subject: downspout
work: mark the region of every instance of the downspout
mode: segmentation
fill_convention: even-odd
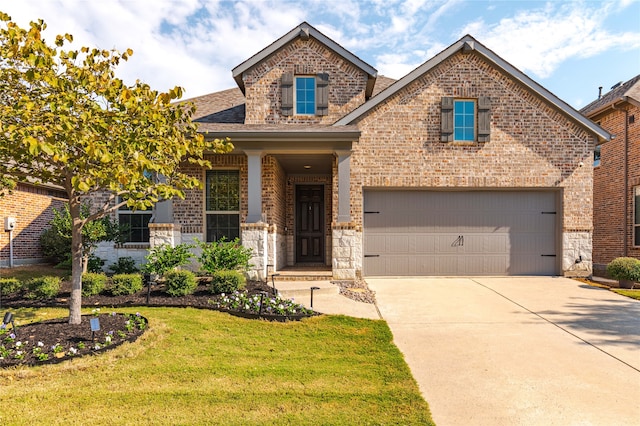
[[[628,132],[628,116],[629,114],[628,109],[622,108],[617,108],[615,103],[611,105],[613,110],[624,112],[624,150],[623,163],[624,185],[624,201],[623,238],[623,257],[628,257],[628,237],[627,233],[629,224],[628,217],[629,210],[628,206],[629,202],[628,165],[628,153],[629,149]],[[627,97],[622,97],[621,102],[625,101]]]

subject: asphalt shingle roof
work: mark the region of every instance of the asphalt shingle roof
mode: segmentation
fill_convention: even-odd
[[[583,107],[580,111],[583,115],[587,116],[591,113],[599,110],[615,101],[620,99],[625,96],[628,96],[640,102],[640,74],[625,82],[618,86],[614,86],[611,90],[603,95],[598,99]]]

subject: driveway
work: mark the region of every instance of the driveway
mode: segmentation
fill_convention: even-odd
[[[391,328],[395,343],[401,350],[431,408],[433,418],[437,425],[640,425],[640,302],[566,278],[548,277],[505,277],[498,278],[367,278],[368,286],[375,291],[379,310]]]

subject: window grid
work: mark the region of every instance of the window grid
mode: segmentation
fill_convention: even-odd
[[[148,243],[150,235],[148,225],[153,213],[147,210],[131,210],[126,204],[119,207],[117,213],[119,226],[127,226],[127,230],[123,234],[124,243]],[[118,202],[122,202],[122,198],[118,197]]]
[[[296,114],[303,115],[314,115],[316,112],[316,87],[315,77],[295,77],[295,96]]]
[[[471,100],[454,100],[454,141],[475,141],[475,101]]]
[[[240,187],[240,178],[238,170],[208,170],[206,173],[205,201],[206,229],[206,242],[216,241],[224,237],[228,240],[232,240],[240,237],[240,226],[239,219],[240,199],[239,195]]]

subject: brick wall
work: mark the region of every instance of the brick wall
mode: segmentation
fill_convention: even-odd
[[[600,165],[594,168],[594,204],[593,208],[594,230],[594,261],[598,272],[602,272],[608,263],[615,258],[624,255],[625,237],[627,242],[627,255],[640,258],[640,247],[633,247],[633,216],[634,206],[633,193],[634,187],[640,185],[640,109],[632,105],[627,105],[618,110],[610,110],[601,117],[596,117],[601,126],[616,137],[601,146],[601,160]],[[628,116],[633,118],[633,122],[628,125],[629,150],[628,155],[628,175],[626,178],[628,183],[627,230],[624,229],[624,187],[625,177],[624,173],[625,123],[626,116],[624,110],[628,111]]]
[[[367,77],[365,73],[313,39],[306,40],[296,39],[263,62],[252,68],[243,75],[246,92],[246,113],[245,124],[276,124],[280,123],[299,124],[331,124],[364,102]],[[312,75],[323,73],[329,73],[329,114],[325,116],[282,116],[280,111],[281,99],[281,75],[289,72],[299,75]]]
[[[23,184],[19,184],[12,194],[0,198],[0,226],[2,226],[0,236],[0,265],[9,266],[10,251],[9,242],[9,232],[4,232],[4,223],[5,217],[13,217],[17,218],[16,227],[13,233],[13,253],[14,265],[43,261],[43,254],[40,245],[40,235],[47,228],[53,217],[53,208],[62,210],[66,201],[64,192],[51,189]]]
[[[592,168],[590,167],[595,140],[578,125],[490,65],[478,55],[458,53],[436,67],[396,95],[380,105],[358,123],[362,133],[360,140],[353,144],[351,198],[353,220],[362,226],[362,189],[368,187],[473,188],[563,188],[563,232],[592,232]],[[442,96],[469,97],[489,96],[491,100],[491,141],[487,143],[441,143],[440,138],[440,105]]]

